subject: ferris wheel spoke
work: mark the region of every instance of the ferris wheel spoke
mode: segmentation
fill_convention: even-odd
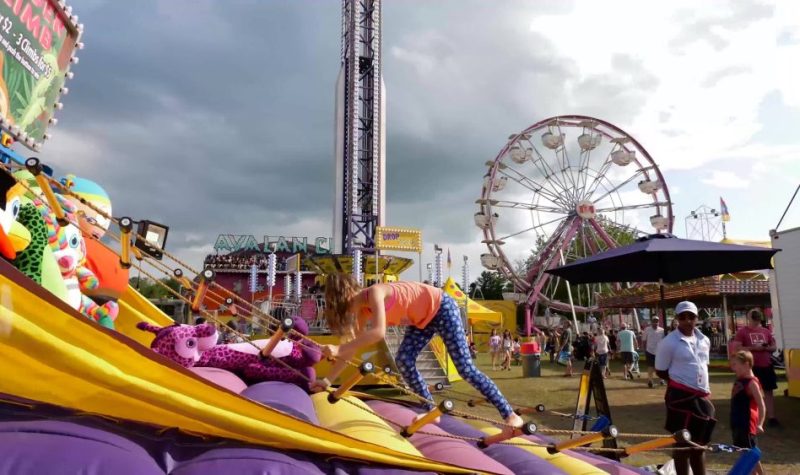
[[[643,168],[638,169],[638,170],[625,180],[621,182],[596,199],[592,200],[595,205],[602,200],[618,190],[624,186],[630,183],[634,180],[641,174],[646,170]],[[587,195],[586,199],[589,199],[596,190],[602,177],[604,176],[604,172],[597,175],[594,182],[597,182]],[[610,159],[608,163],[611,163]]]
[[[539,193],[545,196],[552,202],[555,204],[561,204],[559,196],[549,189],[530,178],[524,175],[512,167],[506,165],[504,169],[498,167],[498,171],[503,175],[524,187],[536,193]],[[504,171],[507,169],[513,171],[516,176],[512,176]]]
[[[602,212],[606,212],[626,210],[643,209],[656,207],[661,206],[665,206],[669,203],[665,202],[650,202],[648,203],[644,203],[632,205],[626,205],[608,208],[599,208],[594,211],[598,213]]]
[[[535,230],[535,229],[543,227],[557,222],[563,220],[563,217],[557,217],[555,219],[529,227],[518,232],[501,237],[496,240],[503,241],[521,234]]]
[[[577,182],[575,180],[572,173],[566,171],[572,169],[567,148],[565,143],[562,143],[560,147],[556,151],[557,156],[560,149],[561,154],[561,158],[563,163],[562,168],[562,173],[566,173],[572,185],[571,192],[572,199],[576,201],[576,195],[578,188]],[[560,124],[557,125],[558,133],[563,137],[564,135]]]
[[[557,194],[567,196],[568,194],[568,187],[565,182],[560,179],[559,174],[555,169],[551,168],[547,161],[531,141],[531,146],[538,158],[538,162],[541,162],[543,169],[539,170],[545,175],[545,179],[557,185],[561,188],[560,192],[556,191]],[[531,161],[539,168],[535,160]]]
[[[590,161],[591,155],[591,148],[590,150],[582,151],[580,155],[581,157],[580,164],[578,170],[578,177],[579,187],[577,195],[583,199],[583,194],[585,190],[588,180],[588,166]]]
[[[562,208],[546,206],[509,201],[493,200],[488,200],[489,204],[493,207],[527,210],[554,213],[558,213],[564,215],[568,214],[569,211]]]

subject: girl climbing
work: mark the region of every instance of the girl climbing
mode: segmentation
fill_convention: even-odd
[[[467,381],[497,408],[506,423],[514,427],[521,427],[524,421],[518,416],[493,382],[475,367],[470,355],[460,313],[455,301],[438,288],[415,282],[402,282],[374,285],[363,290],[350,274],[338,274],[328,276],[326,284],[326,321],[332,331],[348,341],[341,345],[323,345],[321,349],[325,357],[337,359],[327,377],[312,384],[312,391],[324,390],[345,368],[348,360],[352,359],[360,348],[376,343],[384,339],[387,325],[407,325],[405,335],[395,357],[398,368],[405,380],[416,393],[432,402],[432,396],[416,365],[418,355],[436,333],[440,335],[461,377]],[[427,403],[429,411],[436,406],[432,403]]]

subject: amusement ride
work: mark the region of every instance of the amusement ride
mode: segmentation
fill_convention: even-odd
[[[445,473],[532,473],[637,474],[618,459],[650,450],[739,450],[721,445],[693,446],[689,432],[646,434],[620,432],[605,415],[554,413],[538,403],[511,401],[517,413],[531,419],[544,411],[582,425],[563,430],[540,427],[532,420],[517,428],[475,412],[474,407],[486,403],[473,394],[437,386],[439,397],[431,402],[404,387],[390,368],[378,368],[364,355],[346,361],[351,372],[318,394],[307,394],[322,354],[301,317],[278,317],[215,281],[215,269],[192,266],[164,248],[166,226],[111,213],[110,205],[76,192],[74,178],[55,179],[52,169],[35,157],[26,158],[9,148],[15,139],[32,150],[40,148],[46,126],[23,129],[4,120],[0,170],[5,188],[3,238],[12,233],[9,221],[25,219],[31,230],[2,241],[0,339],[2,373],[0,459],[39,474],[91,465],[93,473],[202,474],[288,466],[289,473],[352,473],[424,470]],[[482,256],[483,265],[503,272],[527,298],[527,307],[565,308],[557,280],[551,282],[544,272],[560,263],[616,246],[624,233],[638,235],[643,221],[662,233],[672,230],[672,209],[666,183],[653,160],[635,139],[613,125],[590,117],[562,116],[540,122],[513,136],[488,167],[475,221],[483,230],[490,253]],[[380,0],[342,0],[342,71],[337,82],[337,187],[335,229],[343,253],[352,254],[357,269],[363,255],[378,254],[376,233],[383,223],[384,97],[380,69]],[[127,284],[121,296],[88,297],[108,270],[138,269],[207,322],[184,326],[167,317]],[[0,6],[10,18],[38,6],[44,19],[54,15],[68,26],[70,46],[61,55],[46,41],[46,55],[63,66],[56,87],[41,100],[55,108],[71,63],[83,28],[63,2],[31,2],[23,12]],[[239,343],[218,345],[216,330],[226,324],[206,308],[211,302],[263,329],[260,340],[231,328]],[[522,250],[533,241],[542,245],[523,273],[510,260],[512,246]],[[87,239],[112,258],[93,272],[88,268]],[[397,395],[365,394],[356,387],[369,374]],[[592,309],[596,287],[578,290],[584,311]],[[222,355],[204,367],[205,352]],[[622,448],[617,439],[642,439]],[[180,288],[169,287],[162,277],[172,277]],[[434,410],[424,411],[418,403],[436,403]]]
[[[596,296],[607,288],[607,284],[587,284],[570,288],[559,278],[553,278],[546,271],[559,265],[628,243],[639,236],[672,231],[673,213],[668,187],[657,164],[647,151],[635,138],[616,126],[600,119],[576,115],[552,117],[538,122],[511,137],[493,160],[486,162],[487,168],[473,221],[483,232],[488,252],[480,256],[483,267],[500,272],[513,283],[516,292],[524,294],[528,316],[548,308],[560,311],[590,312],[596,309]],[[514,261],[517,257],[532,252],[526,261]]]

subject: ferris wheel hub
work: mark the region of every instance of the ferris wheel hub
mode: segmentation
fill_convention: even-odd
[[[596,209],[594,203],[588,200],[582,200],[577,203],[575,208],[578,216],[584,219],[594,219],[596,216]]]

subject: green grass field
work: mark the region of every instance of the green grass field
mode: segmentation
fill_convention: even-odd
[[[527,405],[543,404],[550,410],[571,413],[575,410],[581,362],[577,363],[575,376],[571,378],[562,377],[563,367],[543,362],[542,378],[522,378],[521,366],[513,366],[511,371],[492,371],[488,355],[480,354],[477,365],[489,376],[494,379],[502,391],[512,403]],[[621,432],[636,433],[663,433],[664,412],[664,387],[647,388],[646,363],[641,364],[642,378],[631,381],[622,380],[621,363],[616,359],[612,365],[613,377],[605,381],[613,422]],[[800,474],[800,400],[782,396],[787,383],[781,382],[776,393],[776,413],[782,424],[781,428],[771,429],[759,437],[759,445],[764,452],[763,460],[768,474]],[[711,380],[713,401],[716,407],[718,421],[713,442],[731,444],[728,421],[730,408],[729,400],[733,376],[724,366],[722,361],[712,367]],[[670,456],[664,452],[652,452],[628,458],[627,463],[638,466],[664,463]],[[725,473],[735,459],[731,454],[708,454],[709,466],[716,473]],[[571,428],[571,421],[551,415],[544,414],[533,418],[541,425],[549,428],[564,429]],[[498,417],[492,407],[478,407],[473,410],[480,415]],[[473,390],[467,383],[461,381],[454,384],[453,389],[466,392]],[[629,444],[632,440],[624,440],[623,444]],[[458,404],[462,410],[465,404]]]

